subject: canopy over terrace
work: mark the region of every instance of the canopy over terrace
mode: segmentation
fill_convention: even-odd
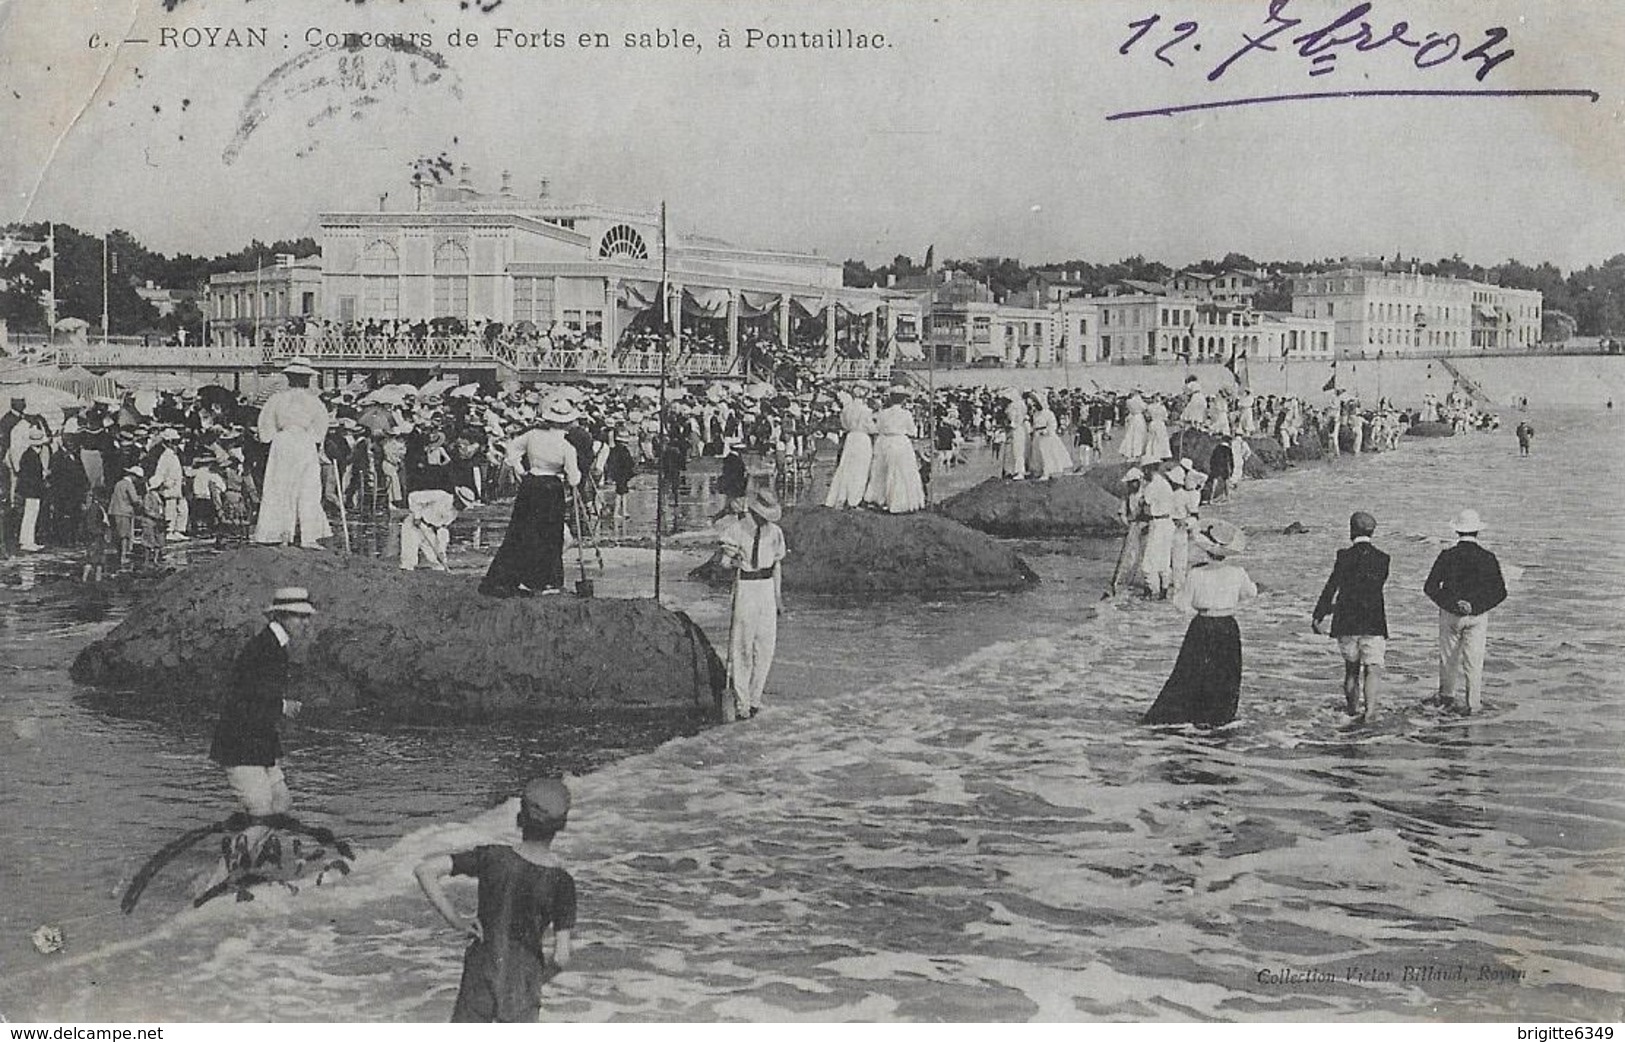
[[[660,282],[634,269],[611,273],[606,280],[606,292],[613,295],[614,308],[606,308],[605,342],[626,345],[625,331],[660,328],[662,314],[669,316],[677,349],[725,347],[727,356],[736,359],[751,340],[768,340],[811,356],[861,358],[872,361],[895,357],[899,337],[914,341],[919,327],[919,303],[913,296],[891,291],[776,284],[760,280],[733,279],[726,286],[718,278],[672,272],[668,284],[668,299],[662,309]]]

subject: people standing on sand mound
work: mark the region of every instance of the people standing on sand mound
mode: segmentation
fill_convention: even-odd
[[[837,466],[831,478],[824,505],[833,508],[854,508],[862,505],[873,459],[873,436],[876,431],[875,415],[869,405],[860,397],[841,392],[844,399],[839,421],[843,432]]]
[[[1242,602],[1257,597],[1258,589],[1243,569],[1227,560],[1245,548],[1245,534],[1236,526],[1220,520],[1205,521],[1192,540],[1193,550],[1203,559],[1194,562],[1187,582],[1175,604],[1194,611],[1174,667],[1153,706],[1143,716],[1140,723],[1153,725],[1190,724],[1217,726],[1233,721],[1238,707],[1242,668],[1242,650],[1239,629],[1233,614]]]
[[[1147,438],[1146,404],[1139,393],[1135,392],[1125,402],[1126,415],[1119,451],[1123,459],[1132,462],[1139,462],[1146,451]]]
[[[563,549],[567,498],[566,484],[572,491],[580,485],[581,476],[576,448],[566,440],[565,433],[580,415],[571,402],[556,398],[543,407],[537,427],[510,441],[505,452],[508,464],[522,476],[505,538],[479,587],[480,594],[499,597],[562,593],[564,585]]]
[[[1168,417],[1167,407],[1162,402],[1153,402],[1146,408],[1146,436],[1145,445],[1140,457],[1141,464],[1152,463],[1170,458],[1172,453],[1167,423]]]
[[[916,431],[914,418],[907,406],[908,393],[897,391],[889,395],[889,405],[875,416],[876,431],[871,467],[864,499],[865,503],[892,514],[909,513],[925,508],[925,494],[917,457],[911,440]]]
[[[283,370],[290,386],[272,395],[261,409],[257,424],[259,440],[270,445],[261,492],[261,501],[252,541],[256,543],[319,547],[318,541],[333,534],[322,503],[320,447],[326,438],[330,420],[329,412],[309,385],[317,371],[304,357],[296,357]]]
[[[1025,403],[1019,394],[1012,390],[1001,392],[1005,403],[1003,415],[1005,438],[1000,454],[1001,477],[1017,480],[1025,479],[1027,471],[1027,448],[1029,424]]]
[[[1028,397],[1030,422],[1032,427],[1028,453],[1028,472],[1034,476],[1046,480],[1071,470],[1073,462],[1059,435],[1057,416],[1038,393],[1030,393]]]

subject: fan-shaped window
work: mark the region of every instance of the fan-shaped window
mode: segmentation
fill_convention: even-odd
[[[602,258],[630,258],[638,260],[647,260],[649,255],[646,245],[637,231],[628,225],[620,224],[612,227],[601,237],[598,254]]]

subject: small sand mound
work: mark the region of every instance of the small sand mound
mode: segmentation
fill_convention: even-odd
[[[283,585],[306,585],[318,609],[310,641],[296,655],[297,696],[307,700],[306,714],[318,718],[348,714],[385,721],[441,722],[620,711],[715,711],[726,674],[704,634],[686,617],[646,600],[581,599],[571,596],[499,600],[480,597],[472,577],[425,571],[405,572],[380,560],[325,552],[257,547],[242,550],[176,574],[152,591],[117,628],[82,651],[71,668],[74,680],[117,690],[123,698],[212,712],[234,656],[260,626],[271,591]]]
[[[942,503],[939,509],[944,515],[980,531],[1005,537],[1112,536],[1123,534],[1124,526],[1118,518],[1119,500],[1098,482],[1084,475],[1067,475],[1048,480],[1009,480],[994,477]]]
[[[893,515],[865,510],[841,510],[808,505],[787,510],[782,521],[790,554],[783,566],[783,588],[789,592],[825,594],[900,593],[927,594],[1020,589],[1038,581],[1036,575],[1020,557],[994,539],[949,519],[929,512]],[[689,574],[712,584],[729,583],[732,575],[714,559]]]

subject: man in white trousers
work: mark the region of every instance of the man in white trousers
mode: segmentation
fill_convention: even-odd
[[[1439,687],[1435,702],[1464,716],[1480,708],[1489,613],[1506,599],[1507,592],[1497,557],[1478,544],[1478,536],[1484,526],[1476,510],[1463,510],[1451,521],[1459,541],[1438,556],[1424,585],[1424,592],[1439,608]],[[1454,701],[1455,689],[1464,681],[1465,705],[1457,707]]]
[[[724,527],[721,536],[723,564],[735,570],[729,648],[729,684],[735,718],[755,717],[758,712],[776,648],[777,615],[782,608],[780,564],[787,552],[784,534],[777,522],[783,513],[778,500],[769,489],[754,489],[747,498],[745,515],[737,516]]]

